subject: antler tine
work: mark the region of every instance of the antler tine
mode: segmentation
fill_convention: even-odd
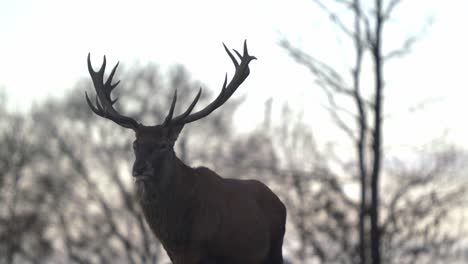
[[[172,119],[173,114],[175,107],[177,99],[177,89],[176,87],[174,94],[170,109],[167,116],[166,117],[164,122],[163,125],[167,125]]]
[[[181,119],[183,119],[189,115],[195,106],[198,101],[200,97],[202,92],[202,88],[200,87],[199,91],[191,104],[184,113],[180,115]]]
[[[108,119],[126,128],[136,129],[139,125],[135,120],[129,117],[124,116],[120,114],[114,109],[113,105],[118,99],[111,100],[111,93],[114,88],[117,87],[120,81],[115,82],[117,83],[112,84],[112,80],[119,64],[119,62],[115,65],[106,81],[104,83],[104,76],[106,64],[106,57],[104,56],[103,62],[100,69],[97,72],[93,69],[90,57],[90,53],[88,53],[87,62],[90,75],[96,92],[95,105],[93,105],[86,91],[85,94],[86,100],[89,106],[94,113],[100,116]]]
[[[245,40],[244,45],[243,53],[242,55],[234,49],[234,51],[240,60],[240,64],[234,56],[224,44],[223,45],[225,49],[232,61],[235,67],[235,71],[234,75],[228,85],[227,80],[227,73],[221,90],[219,94],[214,101],[209,104],[203,109],[195,113],[191,114],[190,113],[193,109],[199,98],[201,93],[201,89],[194,100],[190,106],[183,114],[178,116],[168,121],[167,118],[164,124],[167,125],[171,124],[174,125],[179,125],[189,123],[205,117],[225,103],[232,95],[248,76],[250,72],[249,65],[251,61],[257,58],[248,54],[247,44]]]

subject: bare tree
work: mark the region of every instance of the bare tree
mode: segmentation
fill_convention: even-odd
[[[33,131],[37,124],[24,115],[10,112],[5,109],[1,103],[0,116],[0,171],[0,227],[0,263],[38,263],[47,258],[52,251],[52,242],[46,233],[52,224],[48,221],[48,213],[54,206],[52,196],[61,197],[64,193],[58,188],[61,182],[55,180],[44,167],[45,163],[49,158],[49,152],[41,140]]]
[[[2,204],[0,212],[0,263],[41,263],[45,261],[64,263],[106,263],[120,261],[124,263],[158,263],[164,260],[160,244],[152,235],[144,220],[140,209],[135,200],[130,172],[131,148],[130,142],[132,135],[123,130],[115,130],[112,126],[93,117],[87,105],[83,101],[83,91],[91,88],[90,81],[81,81],[64,99],[50,100],[36,106],[28,114],[12,113],[0,108],[0,141],[2,145],[0,153],[0,200]],[[191,92],[200,87],[200,83],[191,79],[187,71],[181,66],[172,67],[165,77],[156,65],[150,65],[125,71],[125,81],[120,90],[131,102],[125,105],[126,111],[143,120],[163,116],[170,105],[173,88],[177,87],[180,93],[178,101],[189,103]],[[214,137],[206,146],[211,150],[195,160],[186,153],[198,153],[201,145],[193,144],[199,138],[209,137],[215,134],[222,134],[228,142],[231,135],[231,121],[232,115],[240,101],[234,100],[224,106],[233,110],[221,115],[216,113],[208,120],[193,125],[189,133],[184,134],[184,140],[177,150],[182,158],[195,162],[214,163],[225,154],[220,146],[222,141]],[[206,103],[211,94],[207,89],[199,101]]]
[[[314,135],[301,116],[284,107],[282,120],[269,128],[261,127],[255,132],[239,140],[235,145],[233,161],[243,170],[245,175],[254,175],[269,183],[287,205],[289,218],[288,239],[285,246],[295,254],[291,255],[300,262],[315,263],[359,263],[359,234],[358,230],[360,205],[358,197],[353,190],[359,185],[359,178],[355,176],[358,169],[354,158],[342,163],[338,169],[333,143],[322,146],[316,143]],[[467,183],[460,172],[466,169],[466,153],[443,143],[437,147],[431,143],[424,152],[417,150],[411,160],[393,159],[387,161],[383,186],[386,195],[382,197],[381,209],[382,263],[429,263],[439,260],[456,260],[458,249],[464,250],[463,242],[466,235],[459,213],[463,215],[467,200],[466,191]],[[294,241],[300,242],[296,247]],[[247,160],[245,153],[250,154]]]
[[[450,260],[457,260],[456,247],[466,248],[463,241],[467,234],[463,222],[463,216],[468,198],[466,192],[468,185],[461,172],[466,170],[466,154],[454,147],[438,147],[430,146],[428,151],[420,152],[418,159],[410,163],[397,159],[389,162],[385,171],[387,176],[393,180],[384,185],[384,191],[389,194],[382,198],[382,219],[380,227],[382,238],[382,260],[386,263],[396,262],[401,263],[433,263],[438,261],[443,262]]]
[[[318,7],[322,9],[345,37],[345,43],[349,43],[351,47],[347,50],[354,53],[354,61],[348,75],[342,74],[332,66],[310,55],[286,39],[281,40],[280,45],[299,63],[307,67],[316,78],[317,83],[327,95],[330,113],[336,125],[348,136],[355,148],[357,169],[354,174],[360,178],[360,192],[359,219],[357,223],[359,232],[359,263],[382,263],[382,236],[388,234],[383,227],[381,214],[385,211],[385,205],[381,205],[382,200],[380,196],[383,155],[383,116],[385,64],[389,59],[407,54],[411,49],[417,37],[412,35],[403,43],[402,47],[387,52],[383,51],[382,46],[384,34],[384,27],[389,21],[401,1],[395,0],[386,1],[378,0],[370,2],[357,0],[325,2],[314,0]],[[339,103],[339,98],[348,98],[354,103],[354,109],[343,108]],[[370,90],[361,83],[363,75],[370,76],[374,83]],[[441,176],[443,170],[449,166],[450,162],[437,169],[436,177]],[[365,57],[372,66],[372,71],[364,71]],[[409,186],[420,185],[421,181],[416,180]],[[445,205],[452,204],[447,199]],[[430,214],[435,214],[435,210],[430,210]],[[386,261],[394,261],[389,257]],[[413,207],[408,203],[409,208]]]

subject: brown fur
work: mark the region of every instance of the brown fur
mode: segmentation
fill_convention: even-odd
[[[111,93],[118,83],[112,84],[112,80],[118,64],[114,68],[105,82],[104,77],[106,63],[105,58],[99,71],[94,71],[88,53],[88,69],[96,91],[96,104],[92,103],[86,93],[86,99],[89,106],[94,113],[136,132],[136,139],[134,143],[135,162],[133,166],[133,174],[137,183],[137,193],[145,216],[152,230],[162,243],[174,264],[276,264],[283,263],[282,252],[283,237],[285,232],[286,208],[280,200],[267,186],[256,180],[246,180],[224,179],[207,168],[190,168],[176,157],[173,148],[178,136],[184,125],[205,117],[225,103],[247,77],[250,72],[249,63],[256,58],[248,54],[246,41],[244,44],[243,55],[235,51],[241,62],[224,46],[236,69],[234,75],[228,84],[226,78],[221,91],[216,99],[198,112],[191,113],[201,94],[201,88],[188,110],[176,117],[172,117],[177,97],[175,92],[169,112],[162,125],[146,126],[129,117],[120,114],[112,107],[116,100],[111,100]]]
[[[137,193],[145,216],[149,225],[154,233],[160,240],[171,259],[175,264],[206,263],[250,263],[254,264],[271,263],[282,263],[282,242],[285,230],[286,209],[281,201],[269,188],[259,181],[251,180],[224,179],[208,168],[190,168],[177,158],[172,149],[163,154],[164,158],[158,160],[157,164],[153,164],[152,175],[144,179],[137,179]],[[137,137],[137,143],[149,139],[140,132]],[[158,133],[153,132],[151,138]],[[165,141],[159,138],[158,142]],[[164,131],[161,135],[167,135]],[[145,146],[150,145],[147,141]],[[137,160],[139,156],[136,152]]]

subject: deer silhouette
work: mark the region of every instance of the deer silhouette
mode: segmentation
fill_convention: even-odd
[[[94,71],[88,53],[88,68],[97,95],[94,105],[86,94],[86,99],[89,106],[94,113],[121,126],[135,131],[136,138],[133,144],[135,159],[132,172],[135,179],[137,196],[146,220],[154,234],[161,242],[172,262],[176,264],[193,264],[214,263],[237,264],[272,264],[283,263],[282,248],[286,218],[286,209],[282,202],[266,185],[256,180],[244,180],[223,178],[211,170],[204,167],[192,168],[182,162],[174,153],[174,145],[184,125],[207,116],[226,102],[249,75],[249,63],[256,58],[248,54],[246,42],[242,55],[234,49],[240,63],[223,43],[224,47],[235,67],[235,74],[228,84],[226,75],[223,86],[218,96],[202,110],[192,113],[195,106],[202,92],[201,88],[187,110],[178,116],[173,116],[177,98],[177,91],[175,92],[170,109],[162,124],[146,126],[129,117],[120,114],[113,106],[117,99],[111,99],[111,92],[120,82],[111,83],[119,63],[115,65],[106,81],[104,77],[106,62],[105,58],[99,71]]]

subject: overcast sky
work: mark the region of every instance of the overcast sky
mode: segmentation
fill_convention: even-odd
[[[250,53],[258,58],[251,66],[252,72],[236,96],[247,95],[247,100],[238,113],[238,122],[244,129],[253,128],[262,118],[264,101],[272,97],[278,110],[281,103],[287,102],[298,109],[305,107],[307,120],[315,130],[327,130],[325,122],[324,97],[306,69],[294,63],[278,45],[279,37],[285,36],[307,51],[342,68],[351,56],[344,48],[337,30],[331,26],[326,17],[311,0],[299,0],[175,1],[107,1],[0,0],[0,87],[5,89],[10,99],[10,106],[16,109],[26,109],[32,102],[41,100],[49,96],[62,96],[79,78],[87,77],[86,56],[90,51],[97,66],[105,53],[109,62],[114,64],[118,59],[125,68],[151,61],[165,66],[177,63],[185,64],[194,77],[213,89],[220,89],[225,71],[232,76],[233,68],[222,47],[223,42],[231,48],[241,49],[244,38],[248,40]],[[402,2],[388,28],[387,48],[397,47],[408,35],[422,33],[422,38],[415,46],[414,51],[405,58],[390,63],[387,68],[386,114],[391,117],[385,125],[389,132],[387,143],[397,144],[424,143],[447,132],[449,140],[465,145],[468,128],[466,114],[467,105],[466,64],[468,57],[467,17],[468,1],[464,0],[414,0]],[[422,111],[408,112],[409,108],[428,101],[432,102]],[[434,22],[427,28],[428,21]]]

